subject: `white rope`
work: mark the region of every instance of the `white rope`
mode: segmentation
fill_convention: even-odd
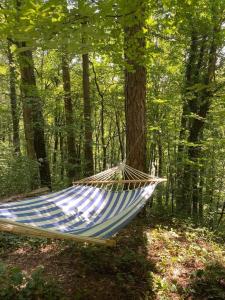
[[[161,181],[164,181],[164,179],[153,177],[152,176],[125,164],[125,162],[121,162],[118,166],[111,168],[89,177],[76,182],[73,184],[81,184],[94,186],[98,186],[101,188],[106,188],[111,191],[118,191],[119,188],[123,190],[125,188],[129,190],[130,188],[134,189],[135,188],[139,188],[148,185],[154,184]]]
[[[126,164],[126,169],[127,169],[136,176],[138,177],[136,178],[143,179],[151,179],[152,177],[150,175],[143,172],[139,170],[133,168],[127,165]]]

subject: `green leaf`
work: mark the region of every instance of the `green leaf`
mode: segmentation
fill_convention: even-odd
[[[0,75],[6,75],[7,73],[7,66],[3,65],[0,65]]]

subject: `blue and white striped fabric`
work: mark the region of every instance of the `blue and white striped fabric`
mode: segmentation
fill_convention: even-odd
[[[133,219],[145,204],[153,192],[157,184],[153,184],[145,187],[124,191],[110,191],[95,187],[79,185],[68,188],[61,191],[21,201],[13,202],[0,205],[0,221],[13,221],[23,225],[30,226],[56,232],[70,234],[78,236],[91,237],[105,239],[111,236],[117,232]]]

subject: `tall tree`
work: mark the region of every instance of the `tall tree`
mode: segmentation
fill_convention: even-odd
[[[181,143],[178,149],[178,157],[179,161],[177,176],[178,187],[177,202],[177,211],[186,214],[192,214],[195,219],[199,216],[199,212],[202,211],[201,206],[201,179],[203,163],[202,160],[202,152],[203,136],[206,119],[212,104],[216,82],[215,81],[215,74],[218,55],[218,51],[221,47],[221,34],[222,18],[214,4],[212,2],[209,8],[207,17],[196,21],[190,22],[190,43],[186,63],[186,68],[183,95],[183,108],[181,120],[181,126],[180,137]]]
[[[7,48],[7,52],[9,67],[9,78],[10,96],[11,112],[12,116],[13,132],[13,144],[15,153],[18,154],[20,153],[20,145],[19,126],[18,106],[17,102],[16,85],[16,71],[14,59],[11,49],[11,45],[10,41],[8,41]]]
[[[90,90],[89,67],[89,56],[88,52],[84,51],[85,53],[82,54],[82,72],[83,94],[83,99],[84,121],[84,172],[85,176],[89,176],[93,174],[94,170],[93,159],[93,141],[92,124],[91,117],[92,119],[92,114],[90,96]],[[85,31],[87,27],[87,22],[83,22],[82,25],[83,32],[82,43],[85,51],[86,38],[85,35]]]
[[[21,80],[21,90],[23,101],[23,110],[24,120],[25,134],[27,142],[27,147],[30,158],[34,159],[34,155],[38,161],[41,186],[47,186],[51,189],[51,183],[50,170],[46,150],[44,128],[44,120],[42,110],[42,105],[40,97],[38,92],[34,70],[34,64],[32,52],[29,48],[28,50],[25,42],[18,42],[17,44],[19,49],[18,54],[20,68]]]
[[[76,170],[78,167],[78,159],[76,153],[75,135],[74,122],[74,115],[72,97],[71,92],[71,88],[70,73],[69,66],[68,55],[65,51],[62,55],[62,76],[63,82],[64,98],[65,120],[66,133],[67,145],[67,175],[70,182],[71,183],[75,177],[78,178],[78,173],[77,175]]]
[[[145,55],[145,37],[143,31],[145,20],[146,0],[137,1],[128,0],[127,7],[131,6],[133,9],[133,13],[126,18],[126,24],[124,30],[125,73],[125,104],[126,126],[126,154],[127,164],[133,167],[143,171],[146,169],[146,78]]]
[[[100,97],[100,126],[101,138],[102,156],[102,169],[106,169],[107,159],[107,148],[105,134],[105,103],[104,94],[101,89],[99,84],[96,71],[93,62],[92,64],[92,68],[94,76],[94,79],[96,87],[98,94]]]
[[[84,157],[85,163],[84,170],[85,176],[88,176],[93,174],[93,143],[92,134],[91,109],[89,81],[89,57],[88,53],[86,53],[82,55],[83,77],[83,89],[84,111],[84,132],[85,134],[84,139],[85,137],[84,146]]]

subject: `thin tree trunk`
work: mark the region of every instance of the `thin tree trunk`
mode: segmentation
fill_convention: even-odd
[[[193,96],[189,94],[189,90],[194,84],[196,80],[194,76],[196,73],[196,63],[198,52],[198,38],[197,33],[193,30],[191,34],[191,42],[186,65],[185,82],[184,86],[183,105],[183,109],[181,119],[181,125],[180,134],[179,138],[180,142],[178,146],[177,159],[177,182],[176,205],[176,209],[178,213],[190,215],[191,213],[191,194],[192,190],[191,185],[191,179],[189,175],[189,164],[186,166],[184,166],[184,161],[188,159],[186,159],[186,148],[184,142],[187,138],[189,125],[189,119],[190,109],[189,98],[192,96],[193,99],[191,99],[194,103],[196,100]]]
[[[157,175],[158,177],[162,177],[163,175],[163,153],[162,146],[161,135],[159,132],[157,137],[158,159],[158,171]],[[159,209],[162,209],[163,207],[163,188],[164,187],[160,186],[157,192],[157,205]]]
[[[200,174],[200,178],[199,195],[199,209],[198,213],[199,217],[199,221],[202,222],[203,220],[203,211],[204,213],[203,208],[203,188],[205,183],[205,179],[204,168],[201,168]]]
[[[65,52],[62,56],[62,77],[63,81],[64,97],[65,120],[66,133],[67,143],[67,174],[69,181],[69,183],[73,183],[72,182],[75,177],[78,178],[78,174],[76,174],[76,170],[78,166],[78,163],[76,155],[75,137],[74,128],[74,116],[72,99],[71,94],[71,88],[70,75],[69,68],[68,57],[66,53]]]
[[[225,215],[225,203],[224,201],[221,211],[220,216],[218,220],[217,227],[218,228],[222,220],[224,215]]]
[[[60,153],[60,159],[61,161],[60,166],[61,164],[60,173],[60,177],[63,182],[64,178],[64,155],[65,157],[64,152],[64,138],[62,132],[59,132],[59,137]]]
[[[102,154],[102,167],[104,171],[106,169],[107,157],[106,159],[107,152],[107,148],[105,138],[105,116],[104,109],[105,111],[104,99],[104,95],[102,92],[98,83],[97,76],[93,63],[90,64],[92,64],[92,68],[94,75],[95,84],[99,95],[100,97],[100,108],[101,106],[100,114],[100,118],[101,130],[100,128],[101,134]]]
[[[115,118],[117,130],[119,143],[120,152],[121,160],[122,162],[124,159],[124,149],[123,138],[121,132],[120,124],[120,120],[118,114],[118,112],[115,107]]]
[[[106,168],[106,160],[107,162],[106,157],[107,153],[106,152],[107,150],[105,140],[105,136],[104,119],[104,100],[105,99],[101,98],[101,110],[100,114],[101,124],[101,138],[102,144],[103,160],[103,170],[107,169]]]
[[[94,170],[93,163],[93,136],[92,131],[91,110],[90,94],[89,73],[89,58],[88,53],[82,55],[83,78],[83,89],[84,111],[84,162],[84,172],[85,176],[89,176],[93,174]]]
[[[182,147],[178,147],[178,158],[182,158],[178,165],[177,180],[180,191],[176,198],[176,207],[178,212],[184,214],[192,215],[197,222],[199,214],[199,205],[203,205],[200,200],[200,189],[199,185],[200,181],[202,151],[201,146],[203,135],[205,120],[209,111],[213,94],[209,86],[213,83],[216,64],[216,55],[218,45],[216,41],[216,36],[218,28],[215,24],[211,34],[211,31],[207,39],[205,35],[196,34],[196,32],[192,32],[192,40],[190,48],[189,58],[187,62],[185,84],[184,102],[182,120],[182,127],[180,137],[187,139],[187,144],[182,143]],[[193,90],[193,86],[201,84],[204,88]],[[184,136],[183,132],[186,132],[187,137]],[[182,166],[182,174],[180,171]]]
[[[54,119],[55,119],[54,125],[56,129],[55,128],[54,139],[54,146],[53,151],[52,164],[52,168],[54,171],[55,174],[57,160],[57,156],[59,141],[59,115],[56,115]]]
[[[21,153],[20,152],[20,145],[19,128],[19,124],[18,109],[17,104],[16,85],[16,72],[14,59],[10,48],[11,44],[8,40],[7,49],[8,58],[9,66],[9,76],[10,94],[11,114],[12,114],[13,134],[13,142],[14,152],[17,154]]]

